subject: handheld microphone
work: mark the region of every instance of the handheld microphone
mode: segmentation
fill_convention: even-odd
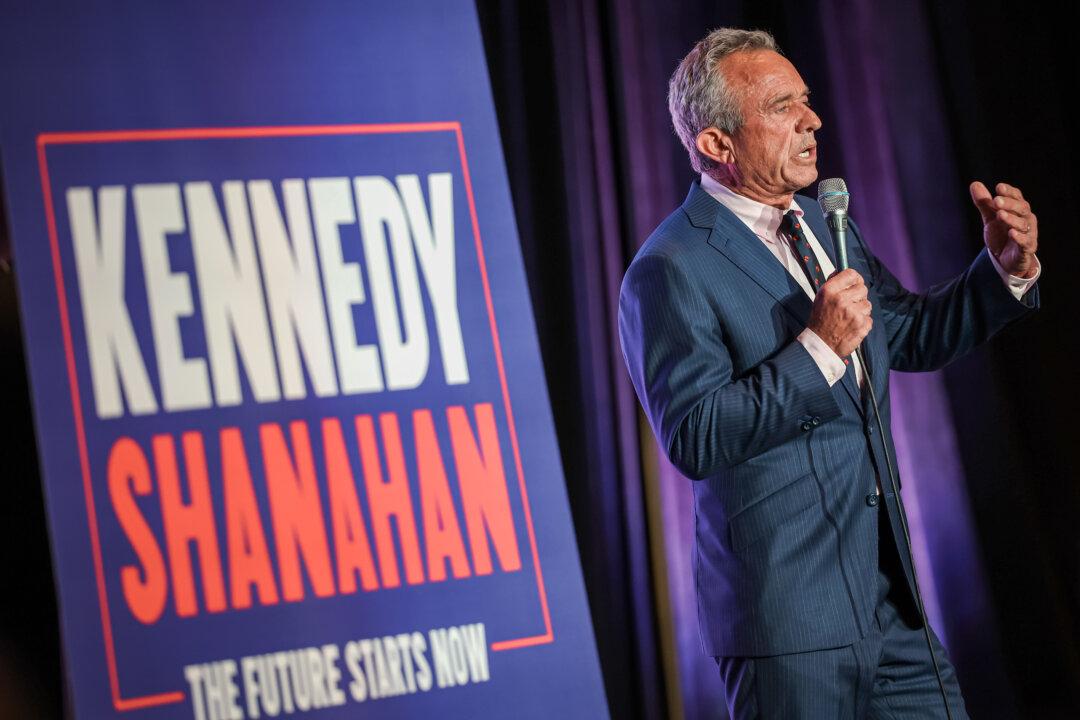
[[[925,637],[937,680],[946,715],[949,720],[953,717],[935,653],[931,642],[929,626],[917,577],[915,573],[915,562],[912,554],[910,534],[897,481],[878,402],[862,345],[855,352],[866,376],[865,390],[869,393],[884,453],[892,491],[897,504],[897,512],[907,548],[907,554],[912,569],[918,610],[922,619]],[[846,244],[848,224],[848,209],[850,198],[845,181],[840,178],[830,178],[821,181],[818,186],[818,203],[826,217],[834,242],[839,270],[849,269]]]
[[[847,256],[846,237],[848,222],[848,209],[850,198],[845,181],[840,178],[830,178],[820,182],[818,186],[818,203],[826,217],[827,222],[833,237],[838,259],[839,269],[843,270],[849,267]]]

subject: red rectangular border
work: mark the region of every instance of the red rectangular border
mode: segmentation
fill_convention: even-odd
[[[527,492],[482,243],[465,147],[460,122],[447,122],[220,128],[192,128],[56,133],[42,133],[37,136],[37,152],[61,323],[77,438],[107,662],[113,705],[119,712],[184,701],[182,690],[128,698],[121,697],[105,584],[96,510],[93,498],[80,390],[77,378],[65,288],[61,265],[53,199],[46,158],[47,145],[182,140],[435,132],[453,132],[456,136],[492,338],[530,544],[545,630],[543,634],[491,642],[491,651],[500,651],[554,642],[554,637]]]

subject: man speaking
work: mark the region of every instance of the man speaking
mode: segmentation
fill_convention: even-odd
[[[985,248],[961,276],[921,293],[908,292],[866,247],[853,223],[848,228],[850,268],[839,271],[824,216],[813,200],[794,193],[817,180],[815,132],[822,124],[809,102],[809,89],[766,32],[722,28],[710,33],[681,61],[669,84],[669,106],[676,131],[702,180],[642,246],[623,279],[619,314],[622,349],[636,390],[661,445],[675,467],[695,483],[695,579],[704,652],[717,658],[732,718],[967,718],[955,672],[938,639],[925,629],[898,500],[892,489],[895,453],[889,427],[888,371],[926,371],[941,368],[1038,306],[1037,220],[1018,188],[999,183],[993,196],[981,182],[971,183],[970,195],[983,220]]]

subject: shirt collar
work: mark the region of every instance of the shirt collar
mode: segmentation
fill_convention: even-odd
[[[701,173],[701,186],[707,193],[734,213],[752,232],[763,240],[770,243],[776,242],[779,229],[783,218],[786,212],[736,193],[727,187],[718,182],[706,173]],[[803,211],[792,197],[788,210],[794,210],[800,219],[803,215]]]

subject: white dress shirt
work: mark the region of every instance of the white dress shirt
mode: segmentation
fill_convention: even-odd
[[[786,212],[738,194],[703,173],[701,177],[701,187],[740,219],[763,243],[812,299],[816,291],[811,285],[801,261],[794,251],[787,236],[780,232],[781,222]],[[847,369],[844,361],[811,329],[805,328],[796,338],[807,350],[831,386],[841,379]],[[1041,266],[1036,258],[1036,275],[1030,279],[1009,275],[1000,265],[997,259],[991,253],[990,260],[1012,295],[1018,300],[1036,281],[1041,273]],[[826,278],[832,275],[835,268],[807,223],[800,223],[817,262]],[[857,357],[853,354],[851,358],[859,387],[863,386],[865,375]],[[801,218],[804,212],[792,198],[789,208]]]

